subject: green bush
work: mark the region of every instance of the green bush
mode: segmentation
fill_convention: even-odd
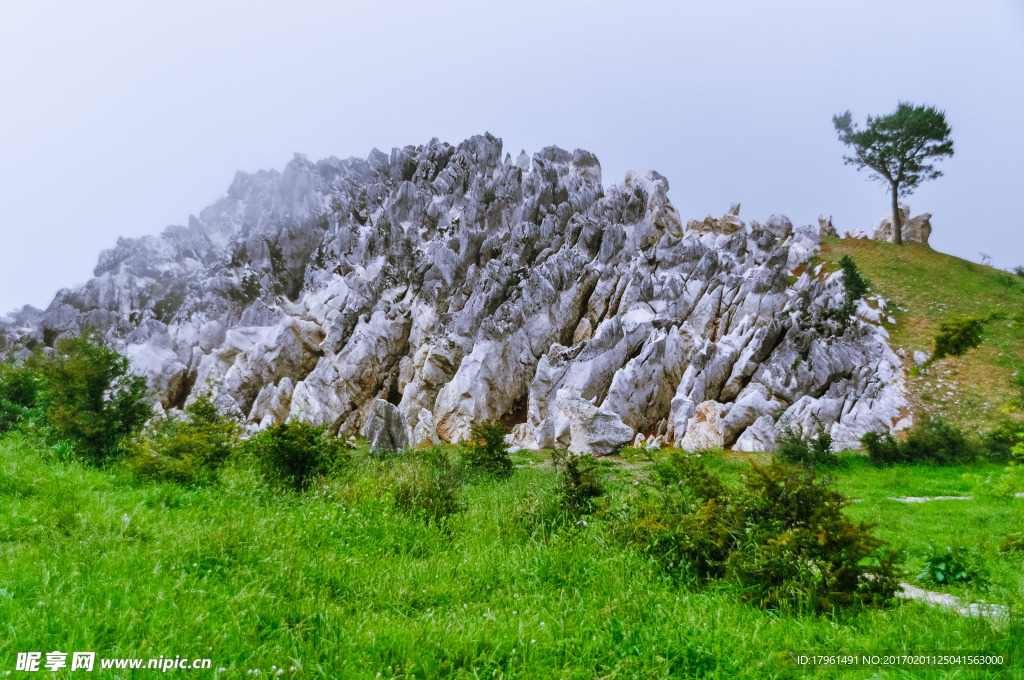
[[[873,465],[881,467],[898,463],[929,463],[945,465],[976,461],[980,453],[978,445],[970,440],[962,430],[941,418],[927,416],[907,433],[905,440],[897,441],[888,433],[881,434],[872,432],[867,433],[860,439],[867,449],[869,460]]]
[[[596,500],[603,496],[606,491],[596,476],[596,462],[592,456],[583,456],[557,450],[552,450],[552,463],[558,474],[556,493],[558,508],[571,518],[577,518],[594,513]]]
[[[44,380],[37,364],[40,357],[36,356],[19,363],[0,363],[0,433],[7,432],[23,423],[32,423],[39,424],[43,422],[43,401],[42,396]]]
[[[717,578],[733,581],[743,588],[744,597],[758,606],[769,608],[795,608],[820,612],[855,604],[881,604],[891,598],[899,585],[894,553],[881,551],[885,543],[871,535],[872,524],[853,523],[842,510],[850,503],[815,477],[812,471],[777,461],[762,467],[753,463],[740,488],[730,488],[700,463],[698,457],[677,452],[656,467],[661,496],[628,524],[625,535],[640,544],[667,569],[701,579]]]
[[[152,408],[145,400],[147,395],[145,378],[131,374],[129,360],[104,344],[96,333],[88,332],[78,337],[60,339],[51,358],[38,355],[34,360],[42,379],[42,389],[36,398],[43,411],[43,423],[51,430],[53,439],[72,441],[78,454],[95,463],[104,463],[119,454],[122,441],[140,428],[152,414]]]
[[[840,321],[844,328],[856,312],[856,302],[866,294],[870,287],[870,282],[862,276],[852,258],[848,255],[844,255],[840,261],[843,272],[844,294],[844,304],[832,311],[832,316]]]
[[[935,348],[930,361],[935,361],[948,356],[961,356],[971,349],[980,345],[986,320],[972,317],[970,318],[961,318],[940,323],[938,333],[935,339]]]
[[[986,572],[979,557],[957,546],[948,546],[943,550],[936,550],[935,545],[929,544],[929,555],[926,559],[924,568],[917,578],[919,582],[928,584],[945,585],[961,583],[974,583],[983,587],[987,584]]]
[[[836,463],[836,456],[832,449],[832,436],[822,428],[816,436],[804,435],[792,427],[785,427],[778,433],[776,455],[786,462],[801,464],[813,469],[818,466],[830,466]]]
[[[442,525],[455,515],[464,511],[467,507],[462,498],[463,479],[459,469],[440,447],[412,450],[395,463],[392,491],[395,507],[406,514],[421,514],[426,524]]]
[[[344,465],[349,459],[348,447],[344,440],[330,433],[326,425],[315,426],[303,421],[291,420],[284,423],[272,425],[258,432],[243,445],[244,452],[258,462],[269,480],[282,484],[297,491],[305,490],[316,478],[327,474],[332,468]]]
[[[514,467],[508,452],[509,448],[504,439],[510,430],[503,426],[489,421],[472,428],[470,441],[464,447],[462,459],[468,469],[472,472],[499,479],[506,479],[512,476]]]
[[[985,458],[994,462],[1005,463],[1012,461],[1014,457],[1013,450],[1015,446],[1024,442],[1024,424],[1013,420],[1005,420],[1000,425],[984,434],[982,440]]]
[[[185,409],[185,418],[169,415],[151,422],[144,431],[127,441],[125,445],[125,463],[137,476],[186,484],[199,484],[211,480],[216,470],[228,459],[239,443],[237,422],[222,416],[209,394],[203,394]]]

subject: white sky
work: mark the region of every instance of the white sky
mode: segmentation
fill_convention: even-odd
[[[838,229],[868,228],[889,210],[885,189],[843,163],[830,116],[850,108],[856,120],[893,110],[900,99],[944,108],[954,133],[956,156],[940,163],[947,176],[923,185],[909,200],[913,213],[932,212],[934,248],[977,261],[982,250],[1004,269],[1024,263],[1024,224],[1021,217],[1024,139],[1019,130],[1024,103],[1024,4],[1018,0],[821,2],[570,2],[273,2],[58,2],[35,0],[0,4],[0,313],[26,303],[45,307],[58,289],[89,279],[99,253],[122,236],[157,234],[168,224],[180,224],[223,195],[237,170],[281,169],[297,150],[314,160],[333,155],[343,158],[437,138],[454,143],[483,130],[502,137],[513,156],[551,144],[593,151],[602,161],[605,184],[621,181],[626,169],[657,170],[670,179],[670,197],[685,218],[719,215],[737,200],[747,221],[781,211],[799,225],[831,213]]]

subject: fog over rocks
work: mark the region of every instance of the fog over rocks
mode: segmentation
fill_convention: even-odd
[[[769,445],[782,424],[811,433],[824,426],[840,446],[853,446],[866,430],[889,430],[907,414],[904,370],[878,323],[857,317],[845,330],[829,313],[843,302],[842,274],[805,269],[832,222],[795,227],[782,214],[745,224],[734,204],[723,217],[683,222],[668,198],[669,180],[653,171],[604,188],[598,159],[588,152],[548,147],[532,155],[503,156],[501,140],[484,134],[454,146],[437,141],[370,154],[364,159],[310,161],[298,154],[283,170],[237,175],[225,196],[182,227],[169,227],[159,236],[122,240],[101,255],[94,278],[78,288],[61,291],[45,311],[26,308],[0,325],[0,351],[53,344],[58,337],[94,326],[147,377],[161,409],[181,409],[202,390],[212,389],[219,404],[254,428],[295,417],[350,433],[363,431],[377,398],[395,404],[416,442],[465,440],[473,425],[495,419],[515,425],[510,439],[518,447],[607,452],[641,433],[665,443],[711,443],[757,451]]]

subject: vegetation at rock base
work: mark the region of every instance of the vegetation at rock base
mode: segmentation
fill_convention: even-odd
[[[260,431],[246,441],[242,447],[245,455],[256,461],[268,479],[297,491],[304,490],[313,484],[317,478],[327,474],[331,469],[343,466],[347,461],[348,448],[344,440],[331,433],[326,426],[316,426],[300,420],[290,420],[283,423],[274,424]]]
[[[979,459],[983,453],[978,441],[973,440],[961,429],[943,419],[926,415],[918,424],[906,433],[904,438],[898,440],[889,433],[868,432],[862,438],[870,461],[873,465],[881,466],[905,463],[955,464],[969,462]]]
[[[890,600],[897,588],[896,553],[881,551],[884,543],[871,535],[872,524],[851,522],[841,510],[850,503],[829,487],[809,469],[774,461],[766,465],[751,464],[737,489],[727,485],[701,462],[701,458],[675,451],[656,467],[657,492],[628,526],[629,537],[640,544],[670,570],[699,577],[725,579],[738,583],[745,599],[763,607],[803,611],[828,611],[855,603],[882,604]]]
[[[507,427],[489,421],[473,427],[468,442],[464,443],[465,450],[461,456],[468,470],[475,473],[499,479],[506,479],[513,474],[513,464],[508,452],[509,448],[504,439],[510,433]]]
[[[78,336],[60,338],[51,354],[37,351],[20,362],[7,363],[0,367],[0,432],[22,425],[41,428],[50,442],[65,441],[81,456],[100,465],[119,456],[122,441],[140,428],[152,413],[147,397],[145,378],[131,374],[128,359],[103,343],[95,332],[87,331]]]
[[[187,485],[211,482],[216,472],[239,448],[239,429],[237,423],[221,414],[209,393],[204,393],[185,408],[183,417],[171,413],[152,420],[144,429],[124,444],[125,465],[137,476],[180,483]]]
[[[833,442],[830,434],[819,426],[819,430],[815,435],[803,434],[794,428],[790,427],[782,427],[777,436],[776,456],[784,461],[802,465],[811,470],[836,464],[836,457],[832,447]]]

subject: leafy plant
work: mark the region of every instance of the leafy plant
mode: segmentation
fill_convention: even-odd
[[[512,476],[514,469],[505,439],[509,431],[505,426],[488,421],[472,427],[470,440],[462,457],[468,469],[474,472],[498,479],[506,479]]]
[[[943,550],[937,550],[933,544],[929,544],[929,555],[925,560],[924,570],[916,577],[920,582],[944,585],[972,582],[984,586],[987,581],[986,573],[978,557],[969,553],[960,547],[948,546]]]
[[[821,612],[852,604],[880,604],[892,597],[898,584],[894,553],[881,551],[885,543],[871,535],[872,524],[853,523],[842,510],[849,502],[815,477],[813,471],[777,461],[762,467],[753,463],[740,488],[730,488],[700,463],[699,457],[677,452],[656,467],[661,497],[660,503],[651,504],[627,527],[626,536],[639,543],[665,567],[702,579],[715,578],[732,580],[743,588],[745,599],[766,608],[795,607]]]
[[[43,376],[37,365],[41,354],[18,363],[0,363],[0,433],[7,432],[22,423],[41,423],[43,419],[43,402],[42,393],[45,385]]]
[[[980,457],[980,450],[976,442],[970,440],[960,428],[938,417],[926,416],[912,429],[908,431],[905,440],[897,441],[888,433],[867,432],[861,439],[867,449],[870,462],[876,466],[885,466],[900,463],[930,463],[946,465],[975,461]]]
[[[315,426],[303,421],[293,420],[272,425],[260,431],[243,445],[244,452],[259,462],[267,477],[297,491],[305,490],[316,478],[325,474],[333,467],[341,466],[349,460],[348,447],[344,441],[329,432],[326,425]]]
[[[145,378],[131,374],[128,358],[103,344],[96,332],[86,332],[80,336],[58,340],[54,356],[39,360],[45,387],[41,396],[46,424],[53,429],[56,438],[72,441],[80,454],[95,463],[106,462],[118,454],[121,442],[140,428],[153,412],[146,400],[147,395]]]
[[[819,465],[833,465],[836,461],[836,457],[832,449],[832,436],[822,428],[816,436],[804,435],[792,427],[785,427],[780,430],[777,440],[776,454],[783,460],[792,463],[798,463],[813,468]]]
[[[943,358],[947,356],[961,356],[971,349],[980,345],[986,320],[974,317],[957,319],[940,323],[938,333],[935,338],[935,348],[929,363]]]
[[[870,287],[870,282],[861,275],[853,259],[848,255],[844,255],[840,261],[843,272],[844,294],[844,304],[832,311],[832,316],[840,321],[844,329],[856,312],[856,304],[866,293]]]
[[[1024,423],[1009,419],[984,434],[982,440],[986,458],[994,462],[1007,463],[1012,461],[1014,457],[1014,447],[1024,442]]]
[[[558,471],[558,479],[556,487],[556,496],[559,509],[571,517],[576,518],[595,512],[595,501],[606,493],[596,474],[596,463],[593,456],[585,456],[557,450],[553,450],[551,455],[554,468]]]
[[[459,469],[439,447],[413,450],[396,464],[394,481],[392,491],[395,506],[406,514],[421,514],[427,524],[442,525],[455,515],[465,511],[467,506],[462,497],[463,480]]]
[[[210,394],[204,393],[185,409],[185,418],[169,415],[151,422],[147,429],[125,442],[126,465],[138,476],[187,484],[199,484],[210,480],[213,474],[229,457],[238,445],[239,430],[236,422],[221,415]]]

